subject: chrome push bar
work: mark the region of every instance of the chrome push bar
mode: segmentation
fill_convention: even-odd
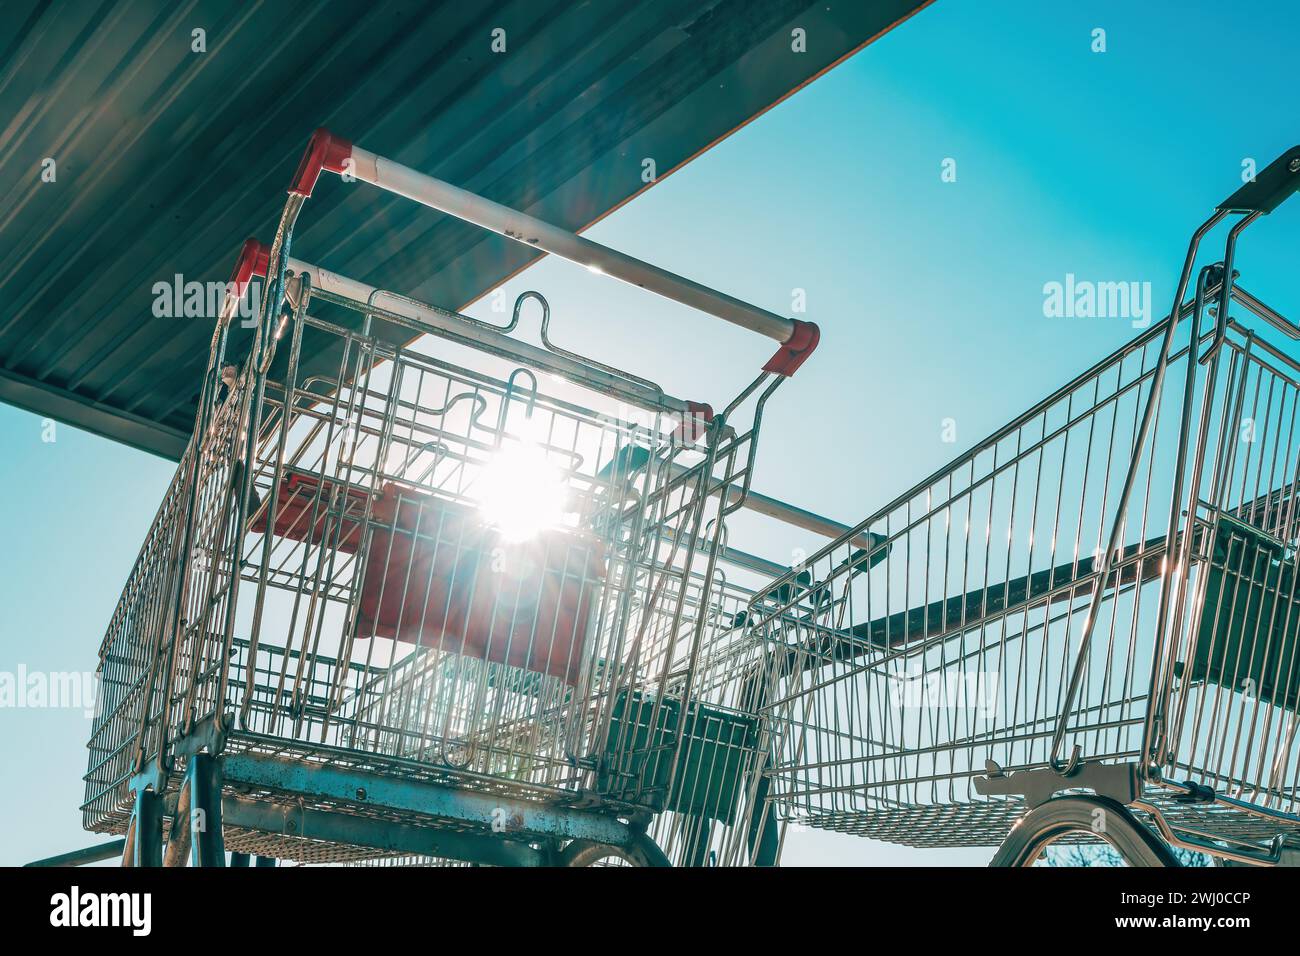
[[[637,286],[755,332],[780,343],[780,347],[763,371],[789,376],[805,361],[818,344],[819,332],[815,323],[780,316],[612,249],[361,148],[322,129],[315,130],[289,189],[291,195],[309,198],[322,170],[368,183],[503,236]]]

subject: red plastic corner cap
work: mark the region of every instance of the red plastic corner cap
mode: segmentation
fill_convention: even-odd
[[[703,437],[714,417],[714,412],[710,404],[687,401],[688,411],[683,414],[675,434],[678,439],[687,444],[693,444]]]
[[[789,377],[803,364],[816,348],[819,342],[820,334],[818,326],[812,322],[795,319],[792,335],[763,367],[764,372],[774,373]]]
[[[253,275],[265,277],[269,266],[269,248],[253,238],[247,238],[241,248],[230,282],[234,286],[237,299],[242,297]]]
[[[293,180],[288,190],[290,194],[309,197],[323,169],[338,173],[343,172],[352,152],[352,143],[334,135],[324,128],[317,128],[312,135],[301,159]]]

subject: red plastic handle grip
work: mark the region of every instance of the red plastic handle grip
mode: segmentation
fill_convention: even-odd
[[[230,281],[235,287],[236,297],[241,299],[253,275],[265,277],[269,266],[269,248],[253,238],[247,238],[242,246]]]
[[[293,180],[288,190],[290,194],[309,197],[323,169],[338,173],[344,172],[346,163],[351,157],[353,143],[336,136],[323,128],[316,128],[301,159]]]
[[[820,337],[819,328],[815,323],[796,319],[794,331],[790,338],[780,346],[775,354],[763,367],[764,372],[774,373],[789,377],[806,361],[817,347]]]

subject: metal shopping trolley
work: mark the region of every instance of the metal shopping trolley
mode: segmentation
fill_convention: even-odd
[[[100,649],[101,697],[89,743],[84,822],[89,830],[126,834],[125,864],[223,864],[225,850],[305,863],[412,857],[513,865],[774,862],[776,841],[754,810],[766,806],[758,712],[738,706],[726,674],[757,645],[745,613],[752,596],[725,568],[770,576],[781,567],[729,546],[726,518],[742,506],[832,536],[848,529],[756,493],[750,488],[764,403],[817,345],[816,326],[765,312],[415,172],[318,131],[299,166],[273,246],[246,243],[214,334],[193,436],[145,542]],[[724,410],[672,397],[652,382],[552,344],[548,302],[535,292],[521,296],[508,323],[490,324],[347,278],[290,256],[294,224],[322,169],[339,172],[684,302],[778,340],[779,352]],[[232,359],[232,318],[254,275],[268,277],[248,355]],[[525,309],[540,315],[541,346],[515,335]]]
[[[1133,864],[1171,864],[1170,845],[1244,864],[1294,863],[1300,830],[1300,594],[1296,591],[1300,526],[1300,364],[1285,344],[1300,339],[1300,328],[1245,290],[1234,268],[1238,236],[1300,186],[1300,149],[1296,147],[1228,198],[1194,234],[1169,316],[861,523],[754,598],[751,625],[767,647],[751,666],[752,704],[771,736],[764,744],[771,814],[806,825],[920,847],[1000,846],[995,863],[1031,865],[1053,841],[1107,841]],[[1229,220],[1223,260],[1195,271],[1202,239]],[[852,539],[865,533],[880,539],[864,547]]]

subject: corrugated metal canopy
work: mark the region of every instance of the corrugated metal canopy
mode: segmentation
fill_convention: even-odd
[[[68,3],[6,0],[0,11],[0,180],[9,185],[0,199],[0,399],[163,455],[178,458],[188,434],[211,333],[211,321],[154,317],[154,285],[174,278],[225,281],[244,237],[271,238],[287,184],[312,128],[322,125],[383,155],[573,230],[584,228],[643,189],[640,159],[654,156],[660,178],[926,4],[912,0],[807,3],[803,0],[627,0],[319,3],[130,0]],[[347,274],[446,306],[462,307],[537,257],[529,249],[389,196],[337,188],[318,190],[296,233],[295,250]],[[807,52],[791,51],[792,28],[805,29]],[[490,49],[496,29],[505,30],[505,53]],[[195,52],[195,30],[203,30],[205,51]]]

